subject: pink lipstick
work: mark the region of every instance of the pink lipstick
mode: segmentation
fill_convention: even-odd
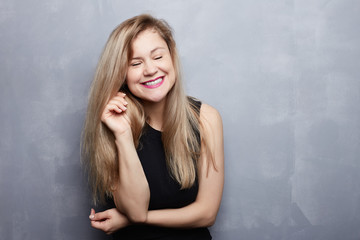
[[[152,80],[147,81],[142,83],[143,86],[147,88],[151,88],[150,89],[159,87],[164,81],[164,76],[160,76],[162,77],[158,77]]]

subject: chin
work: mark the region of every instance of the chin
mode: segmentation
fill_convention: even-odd
[[[145,99],[145,101],[152,102],[153,103],[157,103],[161,102],[167,98],[163,97],[161,98],[157,98]]]
[[[163,95],[159,96],[150,96],[143,98],[143,102],[144,101],[155,103],[158,103],[164,101],[166,99],[167,95]]]

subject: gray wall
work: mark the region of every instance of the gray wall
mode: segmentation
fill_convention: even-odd
[[[79,140],[87,102],[86,97],[99,55],[111,30],[119,23],[129,17],[145,12],[166,19],[174,29],[181,56],[187,92],[216,107],[223,116],[225,138],[226,180],[222,204],[216,224],[210,229],[215,239],[285,240],[306,239],[360,239],[360,44],[360,2],[355,0],[339,0],[335,1],[311,0],[174,1],[158,0],[150,1],[84,0],[74,1],[54,0],[40,1],[0,0],[0,204],[0,239],[108,239],[105,235],[89,226],[88,218],[90,206],[89,193],[79,161]]]

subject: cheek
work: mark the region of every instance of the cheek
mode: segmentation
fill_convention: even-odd
[[[170,62],[164,62],[164,64],[163,62],[161,66],[158,67],[163,71],[169,73],[167,74],[171,74],[173,75],[175,71],[172,63]]]
[[[175,78],[176,73],[175,69],[172,64],[170,65],[169,66],[169,73],[173,76],[171,77]]]
[[[127,78],[125,82],[126,82],[127,87],[130,92],[131,93],[136,96],[138,95],[136,95],[137,89],[136,84],[135,84],[133,80],[132,82],[130,78],[130,80]]]
[[[126,77],[126,82],[129,86],[130,85],[133,83],[137,82],[138,78],[136,71],[132,70],[133,71],[128,71]]]

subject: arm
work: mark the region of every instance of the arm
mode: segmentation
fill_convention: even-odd
[[[214,224],[221,200],[224,180],[224,159],[223,136],[222,121],[218,112],[213,108],[208,105],[203,104],[201,108],[200,118],[203,124],[204,129],[203,133],[208,142],[208,147],[212,152],[217,171],[213,166],[207,166],[207,161],[208,155],[202,150],[198,165],[199,191],[195,202],[189,205],[179,209],[166,209],[149,211],[148,214],[146,224],[168,227],[201,227],[210,226]]]
[[[130,223],[126,216],[119,212],[116,208],[112,208],[102,212],[97,213],[96,214],[94,209],[91,209],[90,216],[89,216],[91,223],[92,227],[103,231],[107,234],[111,234],[129,225]]]
[[[124,137],[116,138],[116,145],[118,150],[119,168],[119,180],[113,194],[115,204],[119,210],[127,216],[131,222],[141,223],[145,222],[148,209],[150,194],[148,183],[136,151],[131,134],[131,141]]]
[[[204,126],[204,136],[208,141],[209,147],[212,151],[217,170],[211,166],[207,167],[206,161],[207,154],[203,151],[200,157],[198,166],[199,190],[197,197],[194,203],[179,209],[152,210],[147,213],[147,217],[146,224],[168,227],[190,228],[211,226],[215,221],[220,204],[222,195],[224,179],[224,161],[223,134],[221,117],[215,109],[207,105],[203,104],[200,116]],[[106,211],[106,215],[100,215],[92,211],[90,218],[92,221],[92,226],[106,232],[117,230],[129,224],[126,220],[122,220],[122,214],[118,211]]]
[[[119,181],[114,184],[114,188],[113,195],[115,204],[120,212],[126,215],[130,221],[140,223],[146,220],[150,195],[148,183],[134,145],[133,140],[130,121],[127,112],[125,97],[124,93],[119,93],[114,97],[112,98],[106,106],[102,115],[101,119],[112,131],[114,133],[116,146],[118,151],[119,175]]]

